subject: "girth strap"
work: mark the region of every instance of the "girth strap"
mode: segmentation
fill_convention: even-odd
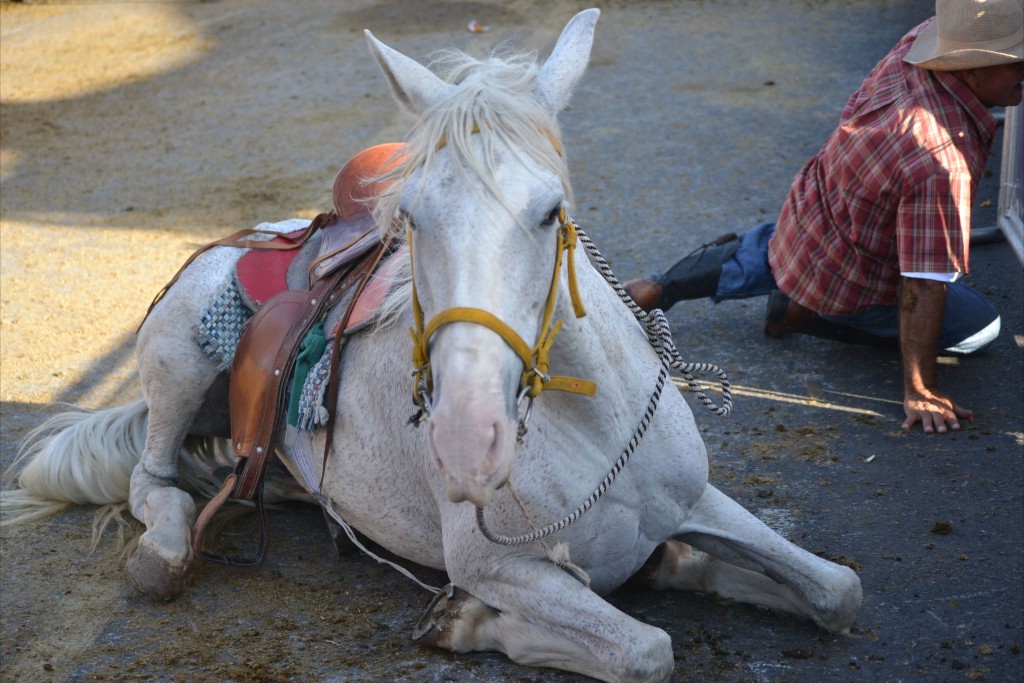
[[[333,446],[333,429],[337,406],[338,394],[340,383],[339,371],[340,365],[341,343],[346,328],[356,306],[371,277],[377,270],[384,256],[391,253],[397,245],[391,236],[387,236],[381,242],[361,263],[361,275],[350,304],[336,327],[334,338],[331,345],[331,357],[330,364],[332,376],[328,382],[325,406],[329,419],[325,426],[326,432],[319,489],[322,490],[329,453]]]

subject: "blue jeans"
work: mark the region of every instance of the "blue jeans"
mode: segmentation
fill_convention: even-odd
[[[979,294],[961,282],[947,283],[945,309],[939,344],[941,349],[951,353],[968,354],[984,348],[998,336],[1001,322],[997,311]],[[724,263],[714,301],[765,296],[777,288],[768,260],[768,243],[775,230],[775,223],[763,223],[739,235],[739,247],[734,256]],[[899,330],[898,312],[895,305],[874,307],[846,316],[822,316],[826,319],[881,337],[896,338]]]

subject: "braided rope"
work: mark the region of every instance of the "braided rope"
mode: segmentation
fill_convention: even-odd
[[[571,525],[590,509],[604,494],[627,463],[643,439],[659,403],[663,389],[669,375],[669,367],[678,370],[688,385],[705,407],[716,415],[725,416],[731,412],[732,400],[728,377],[722,369],[712,364],[683,362],[673,341],[670,327],[662,310],[656,309],[648,313],[639,308],[622,286],[597,248],[581,228],[575,226],[578,235],[599,271],[644,328],[650,342],[662,361],[656,385],[640,423],[625,448],[608,473],[591,495],[566,517],[541,529],[525,534],[512,537],[493,532],[486,524],[483,508],[476,508],[477,525],[484,537],[491,542],[507,546],[522,545],[536,541]],[[692,373],[715,374],[719,377],[723,393],[722,406],[716,405],[699,386]]]
[[[595,266],[644,328],[652,346],[666,364],[680,373],[687,384],[704,406],[711,412],[720,416],[727,416],[732,410],[732,399],[728,375],[718,366],[705,363],[687,363],[683,361],[673,341],[671,329],[663,311],[658,308],[646,313],[637,306],[613,273],[611,268],[594,244],[582,229],[577,226],[578,239],[583,243]],[[719,379],[723,395],[721,407],[710,399],[694,378],[694,373],[703,374],[716,374]]]
[[[662,364],[654,391],[639,425],[623,452],[616,461],[609,472],[591,495],[571,513],[559,521],[527,534],[511,537],[495,533],[488,528],[484,519],[484,508],[476,508],[476,519],[481,532],[489,541],[508,546],[521,545],[535,541],[568,527],[592,507],[603,495],[617,477],[639,445],[653,417],[669,374],[666,366]]]

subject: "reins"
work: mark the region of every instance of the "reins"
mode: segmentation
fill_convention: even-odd
[[[136,331],[137,334],[153,309],[176,282],[187,268],[200,256],[214,247],[223,246],[244,249],[277,250],[292,250],[300,247],[319,230],[334,223],[338,218],[337,212],[333,210],[329,212],[318,214],[301,234],[294,238],[286,234],[254,228],[240,230],[226,237],[209,242],[198,249],[185,261],[172,278],[154,297]],[[264,239],[247,239],[252,236],[259,236]],[[275,238],[282,239],[281,243],[272,240]]]

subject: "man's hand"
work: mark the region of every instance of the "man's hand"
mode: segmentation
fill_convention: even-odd
[[[900,426],[908,431],[919,421],[925,433],[942,433],[960,428],[959,419],[973,419],[973,412],[959,406],[950,397],[937,390],[936,372],[939,337],[945,309],[946,288],[943,282],[925,279],[902,277],[898,294],[899,310],[900,347],[903,359],[905,421]]]
[[[947,429],[956,430],[960,428],[959,419],[973,420],[973,412],[958,405],[949,397],[936,392],[929,391],[924,393],[913,392],[905,397],[904,408],[907,417],[900,427],[905,430],[910,430],[916,422],[920,422],[925,433],[945,433]]]

